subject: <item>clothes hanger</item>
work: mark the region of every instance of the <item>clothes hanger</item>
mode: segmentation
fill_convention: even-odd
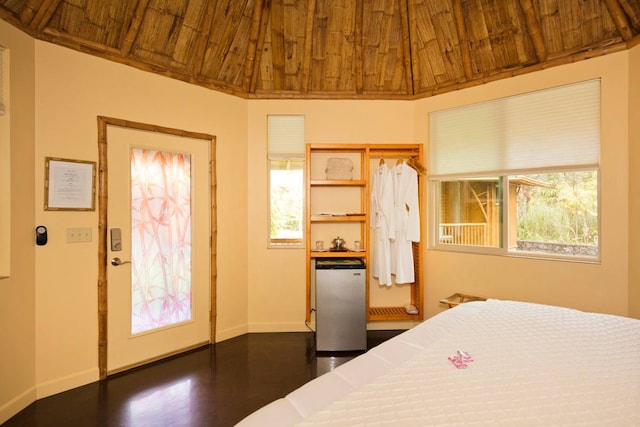
[[[416,170],[419,174],[423,175],[426,174],[427,170],[425,166],[420,162],[416,156],[410,156],[408,162],[407,160],[407,165],[411,167]]]
[[[379,166],[382,166],[385,162],[384,158],[381,158],[379,162]]]

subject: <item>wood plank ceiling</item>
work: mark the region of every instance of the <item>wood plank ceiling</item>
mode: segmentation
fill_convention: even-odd
[[[36,38],[152,72],[244,98],[341,99],[416,99],[630,48],[640,42],[640,0],[37,0],[0,0],[0,17]]]

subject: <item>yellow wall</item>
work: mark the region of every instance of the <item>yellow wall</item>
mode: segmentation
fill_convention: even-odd
[[[36,353],[35,322],[35,253],[34,249],[35,199],[34,191],[35,181],[34,149],[35,145],[34,128],[35,113],[34,96],[34,40],[0,20],[0,44],[9,50],[5,53],[10,56],[10,87],[11,103],[7,106],[8,115],[2,118],[11,121],[10,147],[11,169],[11,247],[0,247],[0,251],[11,251],[11,277],[0,281],[0,350],[0,424],[35,399],[36,394],[35,385]]]
[[[410,102],[376,101],[249,101],[249,145],[248,168],[250,172],[249,181],[249,235],[251,239],[249,246],[249,330],[256,332],[291,330],[305,331],[305,249],[267,249],[268,211],[266,187],[267,177],[267,139],[266,115],[271,114],[305,114],[305,138],[307,142],[322,143],[414,143],[414,104]],[[372,327],[385,327],[380,322]]]
[[[5,351],[0,356],[0,422],[37,397],[50,395],[97,379],[97,212],[45,212],[42,207],[45,155],[97,161],[97,115],[102,115],[217,135],[218,217],[218,341],[250,331],[283,331],[304,330],[304,250],[267,249],[266,114],[305,114],[308,142],[427,143],[429,111],[602,76],[602,263],[597,265],[509,258],[426,251],[426,316],[442,311],[436,300],[457,291],[570,306],[576,308],[622,314],[639,311],[640,272],[628,263],[640,254],[638,227],[629,231],[629,217],[638,218],[640,206],[630,202],[629,191],[637,193],[639,184],[629,184],[629,164],[640,158],[639,148],[629,149],[639,137],[640,48],[417,101],[273,101],[245,100],[175,81],[29,38],[0,20],[0,44],[12,48],[12,154],[12,278],[0,281],[0,299],[13,302],[0,310],[0,344]],[[71,227],[92,227],[94,239],[90,243],[66,244],[65,229]],[[33,229],[39,223],[49,227],[50,244],[42,247],[33,246]],[[638,170],[631,181],[640,182]],[[630,110],[635,120],[627,120]]]
[[[627,315],[629,282],[628,277],[629,218],[628,173],[629,127],[628,123],[629,89],[627,84],[629,74],[628,51],[610,55],[495,82],[418,101],[416,105],[416,133],[420,141],[428,142],[428,112],[598,77],[602,77],[601,128],[601,190],[600,209],[601,231],[601,264],[594,264],[476,255],[430,250],[426,254],[426,281],[425,304],[428,317],[443,309],[438,300],[456,292],[460,292],[496,298],[521,300],[559,305],[585,310]]]
[[[629,120],[629,206],[629,232],[630,236],[629,267],[629,316],[640,318],[640,188],[640,60],[640,45],[636,45],[629,53]]]
[[[97,379],[97,221],[97,212],[66,212],[44,211],[42,207],[44,170],[44,158],[48,156],[97,161],[97,115],[106,116],[217,135],[218,208],[218,330],[223,332],[247,321],[246,218],[246,101],[191,85],[162,77],[46,43],[36,41],[36,150],[31,162],[35,164],[35,223],[47,225],[49,232],[49,244],[36,249],[36,380],[39,398]],[[65,232],[67,227],[92,227],[94,239],[89,243],[66,244]]]

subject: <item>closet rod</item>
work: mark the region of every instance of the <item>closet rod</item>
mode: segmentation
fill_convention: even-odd
[[[387,150],[370,150],[370,158],[386,157],[390,158],[399,157],[405,157],[418,156],[419,152],[415,150],[399,150],[395,151]]]

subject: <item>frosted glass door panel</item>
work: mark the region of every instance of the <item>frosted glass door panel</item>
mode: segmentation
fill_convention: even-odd
[[[192,316],[191,306],[191,160],[189,155],[133,148],[131,152],[131,216],[132,220],[131,249],[132,262],[131,293],[132,306],[131,319],[132,334],[144,332],[190,320]]]

